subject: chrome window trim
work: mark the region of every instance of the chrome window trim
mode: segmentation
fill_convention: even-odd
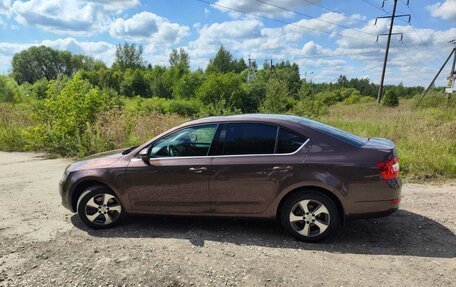
[[[309,141],[310,143],[310,139],[308,138],[297,150],[291,153],[284,153],[262,154],[252,154],[230,155],[217,155],[197,156],[175,157],[169,157],[151,158],[150,161],[161,160],[167,160],[171,159],[175,160],[182,159],[193,159],[214,158],[222,158],[243,157],[250,157],[271,156],[289,156],[294,155],[298,153],[305,147]]]

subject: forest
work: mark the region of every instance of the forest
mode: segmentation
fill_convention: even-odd
[[[117,47],[113,64],[109,67],[104,63],[87,56],[57,50],[44,46],[35,46],[13,55],[10,74],[0,76],[0,149],[10,151],[42,151],[51,156],[80,157],[111,149],[136,145],[169,128],[190,119],[206,116],[246,113],[270,113],[293,114],[319,120],[362,136],[388,137],[396,142],[405,174],[412,178],[456,178],[456,115],[455,100],[444,95],[442,89],[436,88],[417,106],[417,96],[422,94],[424,87],[386,86],[384,97],[380,105],[375,102],[379,86],[366,79],[349,78],[341,74],[335,82],[313,82],[301,76],[298,65],[287,61],[276,63],[272,66],[268,63],[247,63],[243,58],[237,59],[222,46],[204,69],[191,70],[189,55],[182,49],[175,49],[169,56],[169,65],[163,66],[147,62],[141,46],[126,43]]]

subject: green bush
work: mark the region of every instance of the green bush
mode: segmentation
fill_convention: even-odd
[[[195,116],[201,113],[201,106],[200,102],[194,99],[192,100],[168,100],[166,108],[166,112],[172,114],[177,114],[183,116]]]
[[[436,108],[445,109],[449,107],[456,107],[456,98],[455,96],[449,97],[445,94],[443,92],[437,91],[433,90],[435,91],[431,91],[423,98],[421,98],[421,94],[416,97],[415,96],[414,102],[415,106],[420,109],[432,108]]]
[[[287,85],[278,80],[274,79],[270,79],[267,85],[266,95],[264,100],[260,108],[260,112],[267,113],[285,113],[289,111],[293,107],[294,103],[294,99],[290,95]]]
[[[237,74],[231,72],[226,74],[216,73],[212,73],[208,75],[206,80],[199,88],[197,92],[197,98],[203,103],[205,111],[210,114],[222,114],[228,111],[241,110],[241,107],[237,106],[243,101],[239,99],[245,98],[246,94],[242,87],[242,82],[240,78]]]
[[[77,73],[63,88],[59,93],[51,93],[59,90],[53,86],[57,84],[54,80],[50,82],[50,87],[48,91],[48,98],[44,100],[43,104],[39,104],[35,115],[38,125],[30,129],[29,135],[33,140],[33,148],[43,149],[53,153],[66,156],[76,155],[84,143],[82,137],[88,125],[96,120],[98,114],[109,108],[109,98],[106,92],[102,91],[98,88],[94,88]]]
[[[394,90],[389,89],[389,90],[386,91],[383,98],[383,105],[386,106],[391,107],[395,107],[399,105],[399,98],[397,94]]]
[[[18,86],[16,82],[11,77],[5,76],[0,75],[0,102],[6,102],[15,103],[20,101],[20,96]]]
[[[328,107],[322,100],[314,98],[313,96],[309,96],[297,102],[297,103],[293,109],[293,113],[297,115],[315,119],[319,119],[320,117],[328,114]]]

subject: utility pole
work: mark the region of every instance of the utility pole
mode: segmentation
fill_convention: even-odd
[[[382,97],[384,86],[384,81],[390,46],[391,40],[391,36],[394,35],[401,35],[400,41],[402,41],[403,35],[402,33],[393,33],[393,29],[394,23],[395,18],[404,17],[408,17],[408,23],[410,23],[411,18],[411,14],[406,14],[396,15],[396,9],[398,0],[393,0],[393,8],[392,15],[390,16],[385,16],[377,17],[374,25],[376,25],[378,19],[385,18],[383,19],[389,18],[391,19],[389,29],[389,33],[382,33],[377,35],[377,41],[378,43],[379,36],[387,36],[387,44],[385,52],[384,60],[380,84],[377,98],[377,102],[380,103]],[[387,0],[384,0],[382,4],[382,9],[384,6],[384,2]],[[407,0],[407,5],[409,4],[409,0]]]
[[[396,8],[398,0],[393,0],[393,8],[390,24],[389,31],[387,39],[387,43],[384,60],[382,72],[380,85],[377,98],[377,102],[380,103],[383,91],[384,80],[386,69],[390,44],[393,28],[396,10]]]
[[[247,82],[252,82],[256,80],[256,76],[255,69],[253,65],[252,60],[249,54],[248,63],[248,69]]]
[[[450,72],[450,74],[447,79],[448,80],[448,84],[446,90],[447,95],[448,93],[448,100],[450,97],[454,92],[456,78],[456,74],[455,67],[456,67],[456,40],[453,40],[449,42],[454,45],[455,45],[455,47],[453,49],[453,61],[452,68]]]
[[[272,78],[273,68],[273,60],[271,57],[270,62],[270,78]]]
[[[431,88],[433,87],[436,80],[448,62],[452,56],[454,57],[453,62],[452,69],[451,69],[449,77],[447,78],[450,82],[449,83],[446,92],[449,94],[453,94],[454,82],[456,78],[455,68],[456,62],[456,47],[455,45],[450,53],[438,71],[429,85],[423,93],[417,103],[416,106],[418,106],[423,98],[424,98]],[[456,45],[456,40],[453,40],[449,42]],[[450,87],[451,89],[451,93],[449,93],[450,91]]]

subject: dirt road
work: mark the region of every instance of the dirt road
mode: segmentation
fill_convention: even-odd
[[[61,206],[57,184],[68,161],[63,159],[46,160],[35,153],[0,153],[0,286],[40,286],[44,285],[63,286],[123,285],[132,286],[368,286],[456,286],[456,183],[434,185],[410,184],[404,186],[402,210],[384,219],[352,221],[348,223],[342,236],[323,244],[307,244],[296,241],[282,231],[274,221],[152,217],[131,217],[120,226],[110,230],[94,231],[86,229],[75,216]]]

